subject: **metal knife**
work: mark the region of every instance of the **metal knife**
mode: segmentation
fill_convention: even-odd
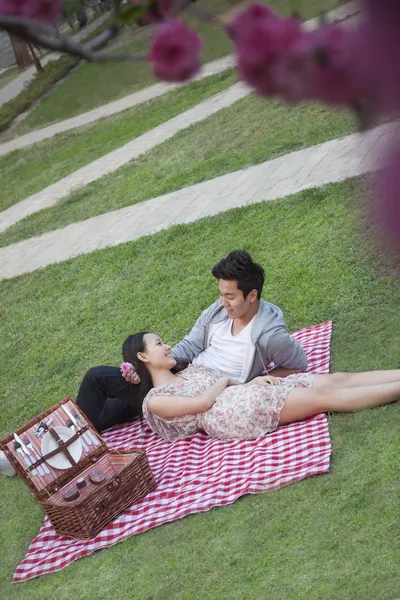
[[[94,435],[90,429],[88,429],[85,435],[87,435],[90,444],[95,444],[93,445],[98,446],[100,443],[96,436]],[[81,425],[82,426],[84,426],[84,424],[81,418],[80,419],[80,415],[75,413],[75,417],[77,420]]]
[[[64,404],[62,406],[64,410],[74,424],[78,429],[81,429],[82,427],[81,423],[73,415],[69,408]],[[85,440],[89,445],[93,444],[89,436],[89,432],[87,431],[81,435],[82,441]]]
[[[71,412],[64,404],[60,407],[63,409],[67,416],[73,424],[76,429],[79,429],[79,425],[77,421],[73,416]],[[88,452],[89,450],[84,440],[84,434],[80,436],[80,437],[83,448],[85,452]]]

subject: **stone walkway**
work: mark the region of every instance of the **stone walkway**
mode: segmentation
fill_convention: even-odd
[[[99,249],[124,243],[154,233],[178,223],[187,223],[237,207],[251,204],[265,200],[273,200],[305,189],[317,187],[365,173],[378,167],[383,146],[387,144],[388,138],[400,129],[398,123],[381,126],[363,136],[356,134],[288,154],[276,159],[134,205],[89,219],[0,249],[0,279],[10,278]]]
[[[217,74],[234,67],[234,57],[230,55],[206,64],[198,77],[185,84],[169,84],[160,82],[115,101],[74,117],[34,131],[4,143],[0,144],[0,157],[14,150],[25,148],[31,145],[52,137],[59,133],[64,132],[93,123],[103,118],[114,115],[128,109],[161,96],[177,88],[182,87],[209,76]]]
[[[110,103],[74,117],[24,135],[11,141],[0,144],[0,156],[4,155],[13,150],[24,148],[33,144],[52,137],[57,134],[63,132],[92,123],[102,118],[113,115],[144,102],[151,100],[181,86],[168,84],[160,82],[145,89]],[[204,65],[201,73],[196,80],[220,73],[234,66],[235,60],[232,54]],[[357,15],[359,11],[359,4],[357,0],[352,1],[327,13],[327,20],[333,21],[337,20],[351,22],[351,18]],[[318,27],[318,19],[314,18],[305,23],[308,30]]]
[[[132,160],[172,137],[180,131],[233,104],[250,93],[250,89],[242,83],[237,83],[226,90],[217,94],[138,137],[133,140],[76,171],[44,189],[21,201],[0,213],[0,232],[5,231],[8,227],[31,214],[54,205],[67,196],[75,189],[82,187],[115,171]]]

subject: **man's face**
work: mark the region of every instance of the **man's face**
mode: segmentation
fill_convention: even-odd
[[[231,319],[243,318],[250,310],[254,302],[257,298],[257,294],[256,290],[251,291],[245,299],[242,291],[238,289],[236,281],[226,280],[219,279],[219,293],[222,306],[227,310],[228,314]]]

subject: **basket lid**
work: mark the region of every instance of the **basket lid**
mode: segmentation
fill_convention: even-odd
[[[90,464],[97,461],[100,456],[107,452],[107,445],[89,420],[68,395],[62,400],[18,429],[12,434],[0,441],[0,447],[4,452],[18,474],[39,500],[49,497]]]

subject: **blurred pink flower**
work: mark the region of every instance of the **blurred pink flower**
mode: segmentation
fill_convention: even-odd
[[[365,77],[368,78],[374,91],[378,111],[385,114],[398,113],[400,105],[400,2],[396,0],[365,0],[366,18],[360,50],[360,58],[365,66]]]
[[[229,36],[232,40],[237,41],[246,30],[262,20],[273,19],[277,19],[277,15],[268,7],[257,2],[252,4],[247,8],[236,16],[227,26],[226,29]]]
[[[123,362],[120,366],[120,370],[123,375],[126,375],[133,367],[133,365],[131,363],[127,362]]]
[[[271,19],[262,19],[246,26],[241,33],[237,41],[237,55],[238,69],[242,78],[263,96],[281,95],[292,98],[291,91],[296,77],[296,86],[300,83],[301,78],[297,77],[297,70],[304,71],[304,61],[307,57],[302,50],[306,36],[299,21],[293,18],[282,19],[275,18]],[[296,56],[301,59],[299,64],[294,60]]]
[[[161,22],[167,18],[170,14],[174,4],[174,0],[156,0],[153,7],[143,14],[141,20],[144,24],[148,24]],[[149,4],[148,0],[131,0],[133,6],[144,6]]]
[[[152,63],[154,75],[159,79],[170,82],[183,82],[188,80],[194,76],[200,69],[200,62],[199,57],[203,47],[203,42],[196,32],[188,27],[184,22],[175,19],[167,21],[161,25],[153,38],[148,59]]]
[[[376,217],[382,228],[390,245],[399,251],[400,249],[400,142],[398,139],[396,144],[389,147],[386,151],[386,161],[383,168],[377,173],[378,183],[378,195],[376,204],[377,210]]]
[[[359,98],[361,91],[360,78],[355,60],[356,46],[359,40],[357,30],[345,28],[337,24],[327,24],[309,34],[309,49],[312,59],[312,67],[309,74],[310,78],[308,93],[309,97],[335,104],[352,104]]]
[[[0,14],[7,16],[18,16],[36,20],[51,24],[56,24],[60,17],[62,4],[62,0],[0,0]]]

